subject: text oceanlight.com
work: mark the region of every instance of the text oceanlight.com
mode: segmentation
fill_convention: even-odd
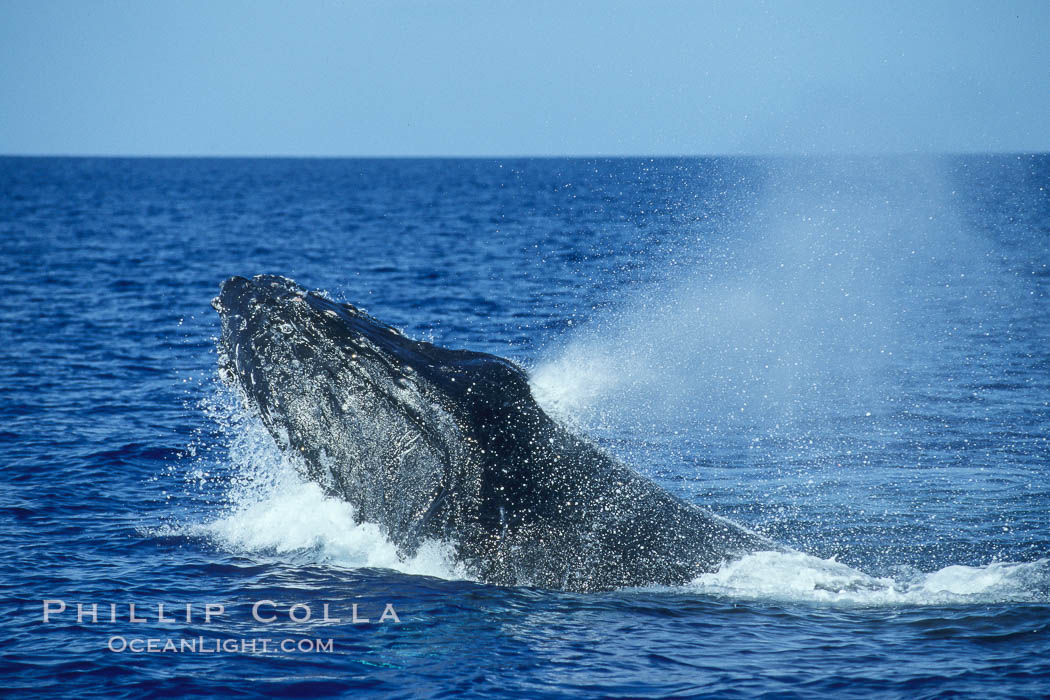
[[[110,651],[118,653],[227,653],[234,654],[299,653],[334,653],[334,640],[310,638],[293,639],[253,638],[224,639],[200,637],[175,639],[171,638],[151,638],[127,637],[117,635],[109,638],[107,647]]]

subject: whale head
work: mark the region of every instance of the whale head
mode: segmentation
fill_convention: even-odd
[[[483,497],[485,477],[479,473],[480,455],[492,447],[493,436],[518,412],[533,406],[525,374],[509,360],[482,353],[447,349],[409,338],[350,304],[336,303],[281,276],[262,275],[249,279],[235,276],[225,281],[212,304],[221,316],[220,374],[253,405],[280,447],[293,454],[305,475],[351,503],[360,519],[382,524],[394,540],[410,551],[447,500],[453,489],[460,508]]]

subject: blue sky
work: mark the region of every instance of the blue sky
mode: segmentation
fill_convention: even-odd
[[[536,2],[363,2],[0,0],[0,154],[244,155],[602,155],[871,152],[1050,151],[1050,2]]]

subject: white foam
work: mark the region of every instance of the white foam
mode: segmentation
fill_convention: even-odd
[[[173,528],[178,534],[205,537],[224,549],[249,556],[277,557],[299,564],[307,562],[351,568],[371,567],[391,569],[406,573],[452,579],[466,579],[463,569],[453,563],[450,548],[438,542],[425,542],[412,557],[403,557],[376,524],[356,522],[353,506],[344,500],[326,495],[319,485],[301,477],[293,465],[280,451],[260,421],[223,395],[205,408],[227,436],[229,464],[213,472],[232,472],[231,479],[217,479],[210,470],[199,468],[190,477],[203,487],[216,483],[222,484],[224,505],[202,521]]]
[[[227,514],[199,526],[198,532],[206,535],[232,551],[273,555],[292,555],[297,562],[304,560],[350,568],[369,567],[394,569],[405,573],[434,576],[449,579],[462,578],[445,547],[435,542],[427,542],[410,558],[404,558],[374,523],[356,523],[352,506],[345,501],[326,496],[318,485],[301,480],[293,474],[281,480],[276,490],[263,498],[240,498]]]
[[[832,559],[823,559],[797,552],[764,551],[722,565],[718,571],[701,575],[683,589],[725,598],[793,602],[809,602],[864,606],[928,605],[1016,602],[1045,602],[1047,585],[1050,581],[1050,559],[1026,563],[993,563],[979,567],[952,565],[931,573],[913,572],[896,578],[871,576]]]

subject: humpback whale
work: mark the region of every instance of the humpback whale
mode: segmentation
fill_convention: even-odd
[[[220,375],[239,390],[281,448],[290,453],[303,475],[352,505],[357,519],[378,524],[403,554],[410,555],[427,539],[449,543],[458,562],[476,579],[491,584],[585,591],[654,584],[679,585],[748,552],[782,548],[762,536],[673,495],[549,417],[533,399],[525,372],[511,361],[486,353],[449,349],[412,339],[350,304],[338,303],[278,275],[227,278],[212,304],[221,316]]]

